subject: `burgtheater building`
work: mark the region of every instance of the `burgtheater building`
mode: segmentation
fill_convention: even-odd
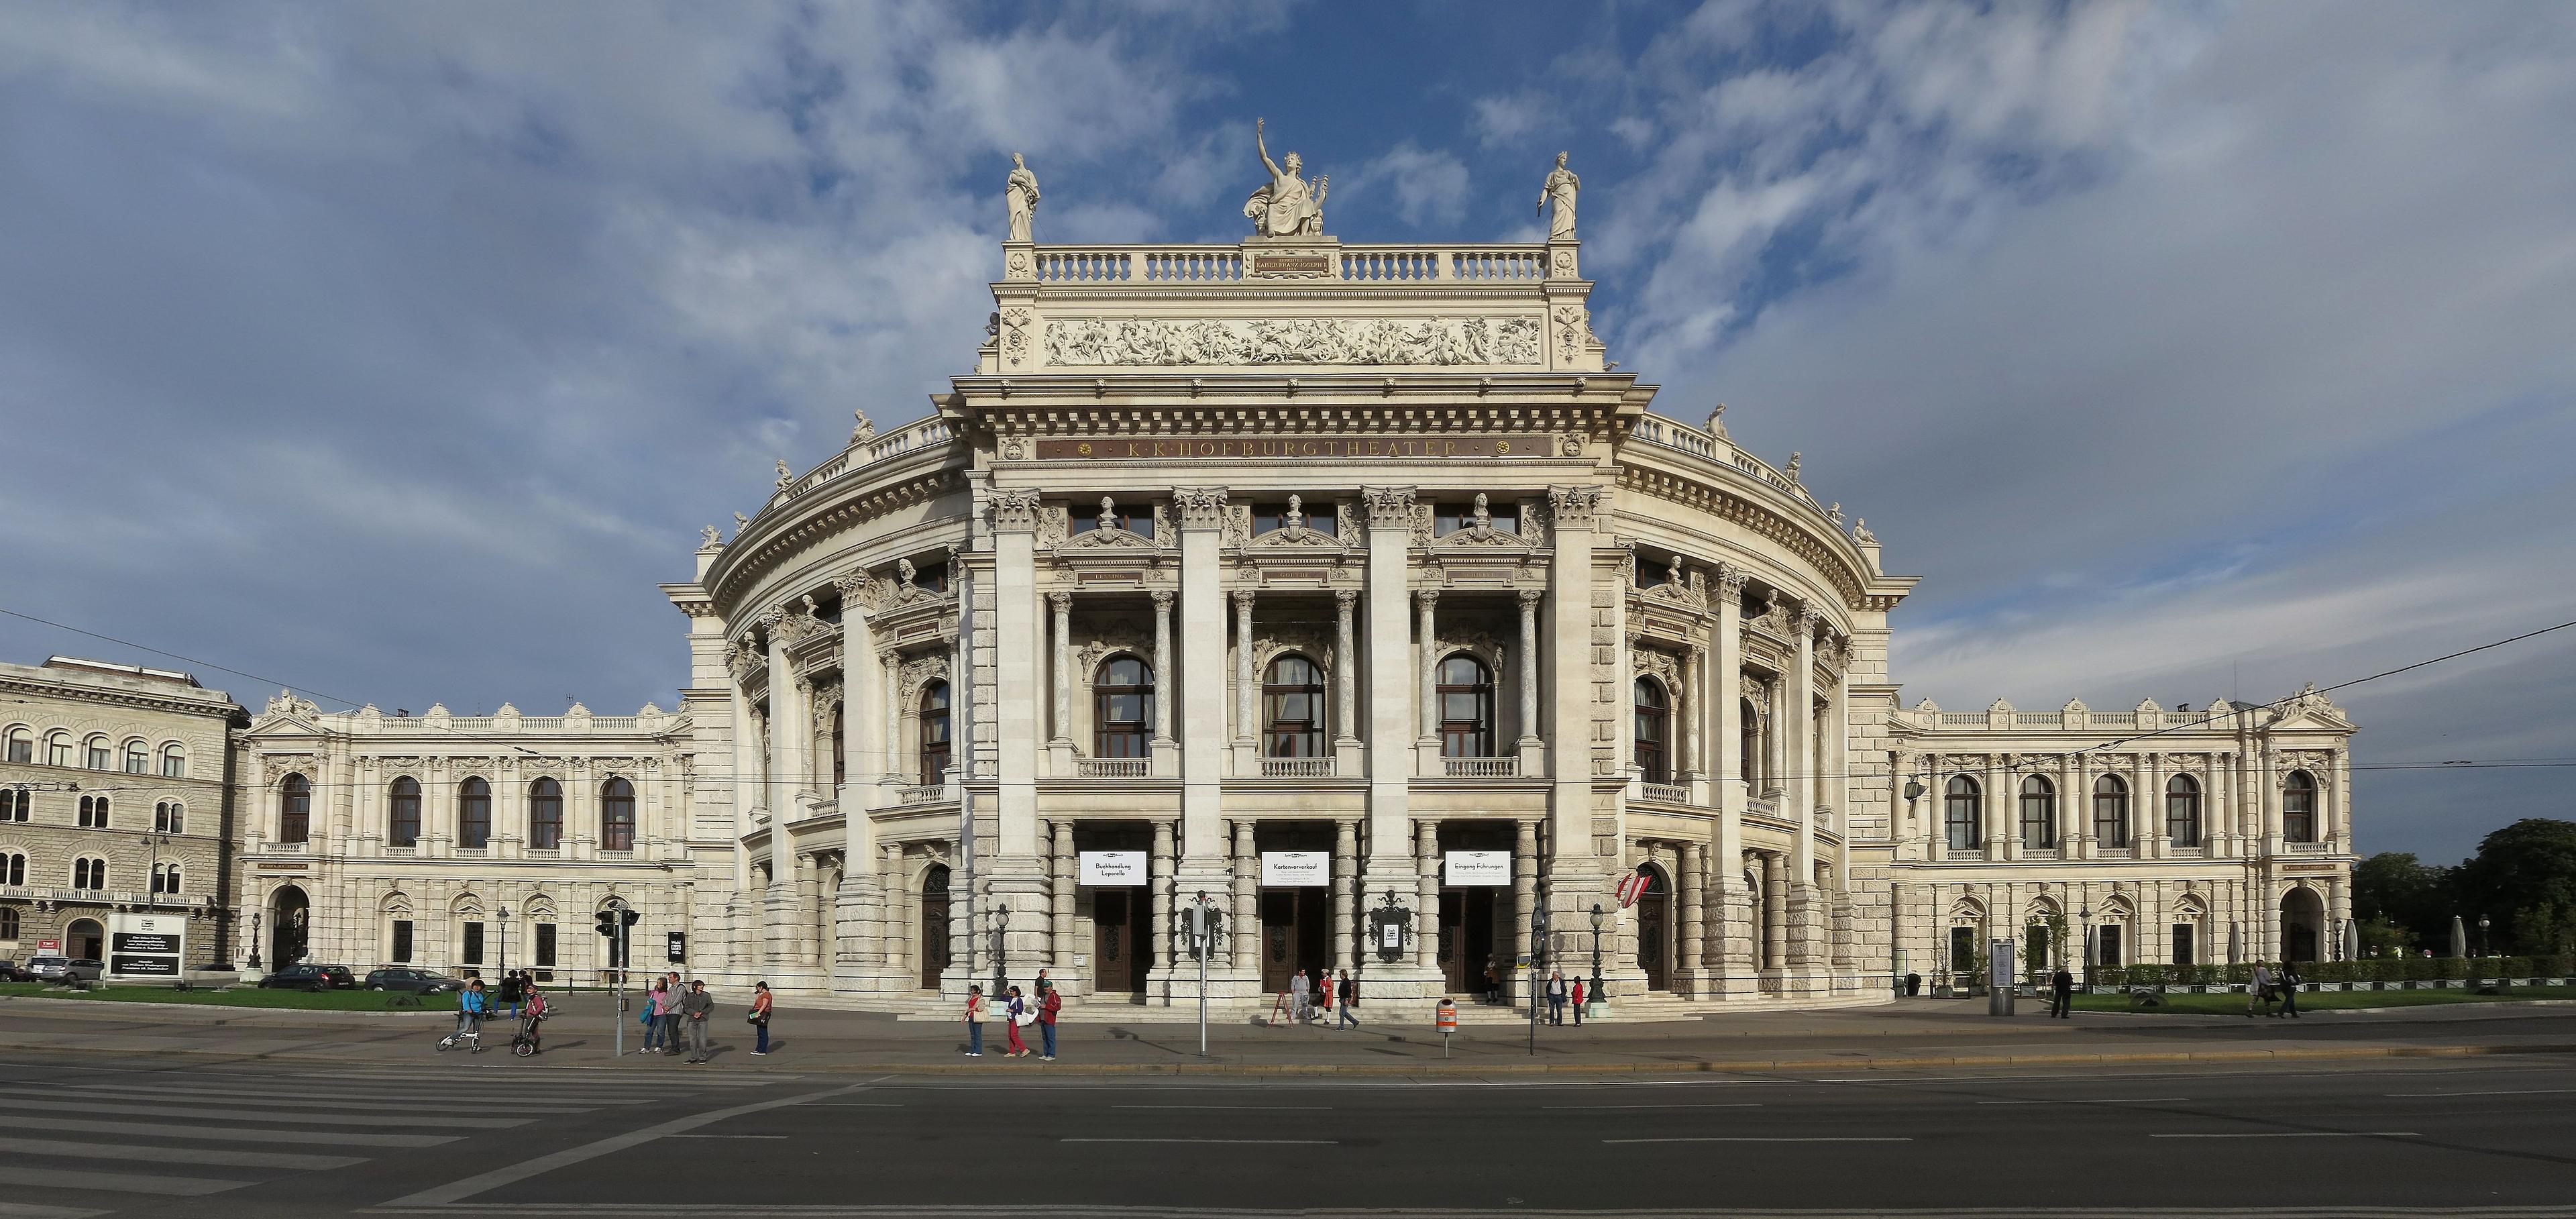
[[[1904,707],[1888,667],[1890,616],[1916,579],[1886,572],[1877,539],[1781,466],[1655,410],[1656,388],[1610,362],[1590,323],[1571,172],[1548,176],[1557,220],[1545,242],[1374,245],[1335,240],[1292,159],[1246,207],[1255,235],[1220,246],[1049,245],[1032,240],[1035,177],[1017,169],[984,342],[917,423],[880,433],[862,417],[846,448],[778,486],[728,539],[710,527],[688,578],[662,587],[686,619],[689,672],[677,708],[617,717],[330,714],[282,697],[241,734],[241,891],[272,932],[263,949],[355,963],[495,964],[504,908],[518,911],[519,960],[586,977],[602,963],[591,915],[613,897],[639,908],[638,963],[680,950],[691,973],[897,1009],[1045,970],[1078,1002],[1195,1003],[1199,972],[1173,934],[1179,914],[1204,900],[1229,928],[1207,970],[1218,1003],[1266,1005],[1297,971],[1349,970],[1372,1000],[1484,992],[1489,967],[1509,978],[1543,910],[1549,960],[1588,976],[1597,945],[1616,1011],[1883,997],[1896,974],[1964,968],[1989,939],[2081,926],[2036,947],[2121,964],[2332,956],[2349,909],[2349,721],[2323,698],[2100,710]]]

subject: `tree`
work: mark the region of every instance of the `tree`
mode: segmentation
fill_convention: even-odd
[[[2353,917],[2362,924],[2383,923],[2404,929],[2406,943],[2435,948],[2446,937],[2450,918],[2457,905],[2452,896],[2455,869],[2423,864],[2411,853],[2385,852],[2371,856],[2355,866],[2353,874]]]
[[[2567,938],[2569,917],[2576,912],[2576,822],[2526,817],[2488,835],[2481,843],[2477,854],[2455,871],[2458,914],[2472,927],[2481,915],[2493,920],[2490,943],[2509,944],[2526,953],[2549,953]]]

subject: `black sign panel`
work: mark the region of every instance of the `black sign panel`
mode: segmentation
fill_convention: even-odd
[[[111,953],[134,953],[176,955],[181,951],[180,937],[153,933],[119,932],[112,936]]]
[[[126,976],[150,976],[175,977],[179,971],[178,957],[171,956],[134,955],[111,954],[108,973]]]

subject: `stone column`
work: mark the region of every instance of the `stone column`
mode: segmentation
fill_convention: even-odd
[[[1419,622],[1418,681],[1417,706],[1419,710],[1418,744],[1430,748],[1429,757],[1437,757],[1438,735],[1439,730],[1437,688],[1438,649],[1435,628],[1435,609],[1439,593],[1433,589],[1416,592]]]
[[[919,760],[902,739],[903,711],[900,651],[888,646],[878,652],[880,683],[884,692],[882,737],[886,762],[882,783],[888,786],[902,786],[917,783]],[[884,799],[891,805],[899,798],[888,792]],[[952,708],[958,706],[952,686]]]
[[[1178,684],[1183,788],[1180,851],[1194,877],[1206,879],[1212,889],[1223,870],[1224,828],[1221,793],[1227,740],[1225,686],[1227,630],[1220,566],[1221,534],[1227,510],[1227,493],[1222,489],[1178,488],[1171,492],[1181,534],[1180,609],[1180,668],[1191,680]]]
[[[2133,843],[2139,858],[2155,858],[2164,856],[2164,799],[2163,784],[2166,771],[2161,753],[2152,751],[2139,756],[2138,797],[2133,806]]]
[[[1060,974],[1072,974],[1076,952],[1075,915],[1077,883],[1073,825],[1070,821],[1058,820],[1051,823],[1052,851],[1052,873],[1050,891],[1052,907],[1051,967]],[[1059,977],[1052,979],[1062,986],[1067,979]],[[1082,993],[1088,988],[1077,988],[1075,993]]]
[[[1248,588],[1236,590],[1232,595],[1235,612],[1235,688],[1236,694],[1234,747],[1235,755],[1235,773],[1239,775],[1257,775],[1261,726],[1258,721],[1259,677],[1257,673],[1253,627],[1254,592]]]
[[[1516,749],[1520,756],[1524,775],[1535,774],[1543,742],[1536,731],[1540,723],[1537,677],[1540,661],[1537,609],[1543,594],[1540,589],[1519,589],[1516,597],[1519,609],[1519,646],[1515,656],[1518,680],[1519,734]]]
[[[1720,995],[1749,995],[1755,986],[1757,947],[1753,938],[1752,895],[1742,878],[1742,820],[1750,793],[1740,749],[1742,726],[1741,674],[1742,670],[1741,605],[1746,572],[1721,563],[1712,575],[1711,590],[1716,621],[1713,634],[1715,672],[1710,683],[1716,714],[1715,759],[1709,768],[1714,780],[1716,864],[1713,868],[1717,927],[1715,939],[1715,988]]]
[[[1053,592],[1046,595],[1052,611],[1052,642],[1053,721],[1051,726],[1050,745],[1060,751],[1069,750],[1073,743],[1070,735],[1072,682],[1070,635],[1070,613],[1071,593]]]
[[[1816,845],[1812,800],[1816,754],[1812,746],[1814,632],[1823,622],[1822,612],[1808,603],[1795,618],[1795,643],[1780,718],[1788,743],[1789,767],[1783,809],[1795,828],[1789,866],[1789,920],[1792,931],[1792,963],[1802,982],[1822,965],[1821,922],[1815,891]]]
[[[1789,962],[1787,931],[1789,914],[1787,860],[1781,853],[1764,851],[1761,855],[1763,870],[1763,966],[1766,971],[1785,972]]]
[[[1255,822],[1239,819],[1232,826],[1232,858],[1234,866],[1231,919],[1234,930],[1231,944],[1235,968],[1240,971],[1251,971],[1257,979],[1259,941],[1258,886],[1259,866],[1255,836]]]
[[[803,783],[796,767],[797,741],[803,719],[796,711],[796,682],[787,655],[788,643],[783,614],[768,618],[769,770],[767,780],[773,824],[782,824],[799,816],[795,798]]]
[[[1335,592],[1336,606],[1336,645],[1333,664],[1335,688],[1334,718],[1336,773],[1344,777],[1357,777],[1360,765],[1360,740],[1358,733],[1357,677],[1361,662],[1356,642],[1354,614],[1359,593],[1355,590],[1338,588]]]
[[[2011,772],[2003,754],[1985,754],[1985,764],[1979,778],[1983,791],[1980,833],[1986,858],[1992,860],[2018,858],[2017,843],[2013,836],[2012,820],[2009,814]]]
[[[1537,909],[1537,824],[1528,820],[1518,820],[1515,825],[1515,839],[1513,853],[1513,914],[1512,929],[1520,944],[1527,945],[1532,914]],[[1497,957],[1507,963],[1518,956],[1518,948],[1498,945]],[[1564,912],[1551,910],[1551,919],[1561,918]]]
[[[1682,679],[1679,687],[1668,700],[1671,705],[1669,722],[1680,731],[1677,772],[1672,778],[1675,783],[1692,784],[1705,772],[1701,752],[1703,742],[1698,713],[1704,705],[1701,692],[1706,668],[1706,649],[1694,642],[1684,650]]]
[[[1417,715],[1412,687],[1412,634],[1407,601],[1414,492],[1411,487],[1363,487],[1367,528],[1365,679],[1368,683],[1366,760],[1369,786],[1363,893],[1370,887],[1398,892],[1417,887],[1420,865],[1409,804],[1414,761],[1408,754]],[[1417,954],[1415,963],[1381,962],[1368,966],[1374,993],[1388,1000],[1416,997],[1437,989],[1428,955]],[[1421,916],[1436,919],[1436,909]]]
[[[803,916],[800,920],[800,947],[802,963],[810,967],[819,967],[826,961],[821,950],[825,925],[823,895],[824,882],[821,857],[807,854],[799,859],[800,894]]]
[[[1436,980],[1439,968],[1437,954],[1440,872],[1436,823],[1425,820],[1415,825],[1417,892],[1417,938],[1416,967],[1427,972]]]
[[[878,962],[889,975],[901,970],[909,957],[904,935],[909,922],[909,890],[903,879],[901,843],[886,842],[879,844],[878,881],[874,916]],[[889,989],[912,989],[889,978]]]
[[[1171,722],[1173,679],[1171,643],[1171,616],[1175,593],[1157,589],[1150,594],[1154,608],[1154,655],[1155,677],[1154,743],[1158,746],[1172,745]]]
[[[1173,933],[1176,907],[1175,898],[1175,836],[1173,822],[1159,818],[1153,823],[1150,871],[1152,890],[1152,948],[1154,955],[1150,967],[1155,970],[1169,969],[1174,961]]]
[[[1355,951],[1355,880],[1358,863],[1356,822],[1337,819],[1332,867],[1332,958],[1338,967],[1356,970],[1359,966]]]
[[[1547,639],[1549,710],[1548,771],[1550,798],[1548,889],[1555,904],[1564,909],[1584,908],[1607,897],[1608,884],[1593,835],[1594,632],[1595,596],[1593,561],[1596,520],[1605,493],[1595,485],[1554,485],[1549,490],[1552,551],[1546,601],[1551,612]]]
[[[1675,904],[1679,914],[1679,951],[1676,962],[1676,991],[1696,996],[1702,994],[1700,964],[1705,952],[1703,912],[1706,878],[1704,845],[1697,842],[1681,843],[1678,883]]]
[[[1002,888],[1014,894],[1031,894],[1038,889],[1036,793],[1040,734],[1038,702],[1032,698],[1001,698],[996,707],[996,857],[988,865],[979,859],[977,870],[985,876],[1011,878]],[[1035,533],[1039,494],[1029,489],[995,489],[990,496],[994,521],[994,661],[1001,675],[1038,673],[1037,649],[1041,635],[1036,584]],[[1027,908],[1029,901],[1012,902],[1015,908]]]

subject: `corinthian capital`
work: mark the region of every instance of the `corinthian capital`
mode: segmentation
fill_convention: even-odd
[[[1172,493],[1172,503],[1182,529],[1213,529],[1222,527],[1229,493],[1223,488],[1175,488]]]
[[[1714,584],[1719,594],[1731,600],[1740,600],[1748,575],[1744,569],[1731,564],[1721,562],[1715,567]]]
[[[1369,528],[1408,531],[1412,525],[1412,509],[1416,493],[1414,487],[1363,487],[1362,495]]]
[[[1603,493],[1599,488],[1586,486],[1551,486],[1548,494],[1552,521],[1560,529],[1589,529],[1595,526]]]
[[[1031,489],[997,489],[991,493],[990,506],[996,530],[1015,532],[1035,532],[1041,496],[1038,491]]]

